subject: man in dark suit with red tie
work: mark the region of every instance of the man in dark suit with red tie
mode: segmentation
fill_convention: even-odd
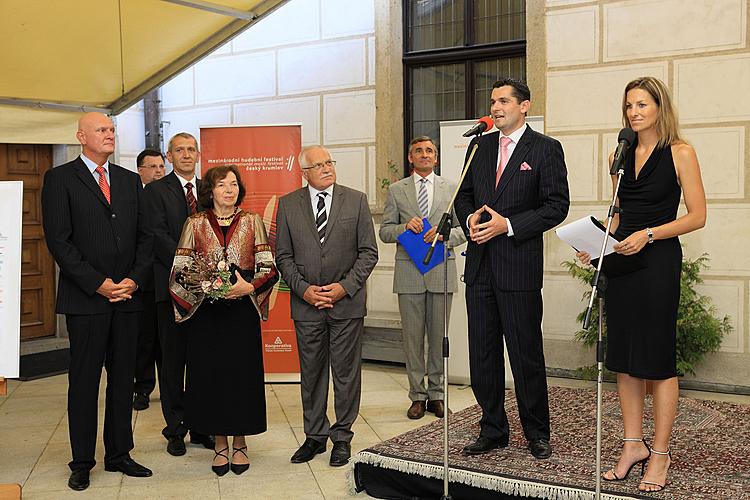
[[[197,201],[200,182],[196,175],[196,166],[200,158],[198,143],[194,136],[186,132],[181,132],[170,138],[166,157],[174,169],[170,174],[147,185],[145,191],[152,219],[151,227],[154,241],[154,278],[156,301],[156,310],[162,357],[162,373],[160,377],[160,391],[162,411],[166,424],[162,432],[167,441],[167,452],[175,457],[186,454],[184,439],[188,429],[183,425],[184,411],[183,403],[186,353],[186,336],[177,329],[168,287],[170,274],[178,242],[187,216],[203,209]],[[209,436],[191,432],[190,441],[210,449],[214,449],[214,440]]]
[[[103,365],[107,373],[106,400],[104,424],[105,470],[138,477],[151,476],[151,471],[132,460],[129,453],[133,448],[131,409],[139,317],[142,306],[140,289],[151,270],[151,241],[146,226],[146,212],[139,175],[107,161],[115,147],[114,125],[108,116],[98,113],[86,113],[80,119],[76,137],[82,146],[82,154],[73,161],[50,170],[45,174],[42,193],[43,224],[47,245],[60,269],[56,311],[65,315],[70,344],[68,413],[72,460],[69,464],[72,472],[68,484],[75,491],[89,487],[89,472],[95,465],[99,384]]]
[[[482,409],[479,439],[464,448],[464,454],[476,455],[507,446],[509,441],[509,427],[504,405],[504,377],[503,340],[507,346],[521,422],[531,455],[540,459],[551,457],[549,411],[541,326],[542,313],[543,233],[563,221],[569,209],[567,174],[562,147],[558,141],[532,130],[524,120],[530,106],[530,91],[525,83],[512,79],[505,79],[494,83],[491,95],[491,115],[498,131],[473,139],[468,152],[477,143],[479,147],[458,194],[455,204],[456,213],[469,239],[464,275],[468,318],[471,384],[476,398]]]

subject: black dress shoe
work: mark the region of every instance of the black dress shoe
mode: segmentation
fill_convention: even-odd
[[[170,455],[175,456],[180,456],[185,455],[186,451],[184,440],[181,436],[169,436],[168,439],[167,451]]]
[[[202,445],[204,448],[214,450],[215,446],[215,437],[210,435],[205,435],[197,433],[190,431],[190,443]]]
[[[508,446],[508,441],[500,439],[492,439],[480,435],[475,442],[463,448],[463,455],[480,455],[488,452],[494,449],[500,448],[504,448]]]
[[[129,457],[117,463],[105,464],[105,471],[110,472],[121,472],[126,475],[132,477],[148,477],[152,476],[152,471],[149,469],[139,464]]]
[[[550,457],[552,453],[552,448],[550,444],[548,439],[542,438],[539,438],[530,440],[528,446],[531,453],[535,458],[540,459],[546,459]]]
[[[72,489],[78,491],[82,491],[89,487],[90,483],[89,478],[89,469],[80,469],[72,471],[72,472],[68,482],[68,486]]]
[[[310,461],[316,454],[320,454],[326,451],[326,442],[321,442],[308,438],[307,438],[300,448],[295,452],[291,458],[291,463],[302,463]]]
[[[349,442],[343,441],[335,441],[332,448],[329,464],[332,466],[337,467],[342,466],[347,464],[351,455],[351,446]]]
[[[137,411],[142,411],[149,408],[149,396],[144,393],[135,393],[133,400],[133,409]]]

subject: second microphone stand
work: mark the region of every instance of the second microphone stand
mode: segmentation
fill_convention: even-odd
[[[452,498],[449,493],[449,432],[448,428],[449,414],[448,371],[449,348],[448,325],[449,316],[448,303],[448,243],[452,226],[452,212],[455,200],[474,156],[478,148],[478,140],[474,145],[468,158],[463,168],[462,173],[453,195],[438,225],[434,239],[423,261],[424,266],[429,264],[440,236],[442,236],[443,244],[444,294],[444,332],[442,345],[443,367],[444,414],[443,419],[443,494],[440,500],[448,500]]]
[[[598,337],[596,347],[597,373],[597,403],[596,416],[597,420],[596,437],[596,499],[601,499],[601,435],[603,368],[605,353],[602,335],[603,334],[604,296],[607,284],[607,279],[602,270],[607,244],[614,216],[620,209],[616,205],[621,181],[624,174],[624,164],[620,163],[620,165],[612,175],[617,174],[617,180],[608,212],[606,226],[595,272],[592,281],[592,289],[583,324],[584,331],[589,329],[595,300],[598,298]]]

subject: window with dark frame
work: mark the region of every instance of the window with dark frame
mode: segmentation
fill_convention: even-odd
[[[525,0],[403,0],[404,36],[404,131],[406,144],[412,137],[427,135],[439,141],[439,121],[477,118],[487,114],[492,84],[502,76],[526,80]],[[408,175],[408,162],[404,161],[404,174]]]

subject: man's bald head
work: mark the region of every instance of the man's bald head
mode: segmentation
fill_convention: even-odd
[[[81,116],[78,123],[78,130],[76,134],[77,140],[81,143],[84,155],[90,159],[102,165],[114,151],[115,147],[115,129],[112,121],[106,114],[95,112],[89,112]]]

